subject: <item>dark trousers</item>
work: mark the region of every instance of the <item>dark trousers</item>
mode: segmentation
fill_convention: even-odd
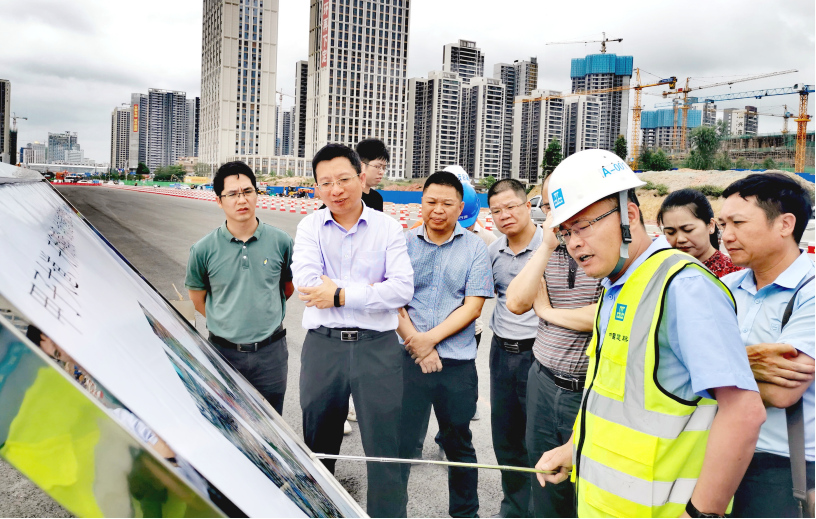
[[[239,352],[235,349],[226,348],[213,343],[226,360],[247,379],[281,416],[282,414],[287,381],[288,365],[288,352],[286,338],[284,337],[279,340],[268,345],[254,352]]]
[[[461,361],[442,359],[443,369],[438,373],[424,374],[407,352],[403,357],[404,393],[402,415],[402,431],[400,457],[409,459],[415,452],[418,439],[427,426],[430,408],[432,404],[440,427],[440,442],[449,461],[475,463],[477,460],[470,429],[470,421],[475,413],[478,381],[475,360]],[[478,482],[478,473],[476,469],[450,467],[448,476],[449,496],[449,514],[453,517],[476,517],[479,507],[477,490]],[[402,463],[403,488],[407,501],[407,488],[411,465]]]
[[[308,331],[303,346],[301,360],[300,395],[305,443],[315,453],[339,454],[343,436],[343,426],[348,413],[349,395],[353,395],[364,452],[368,457],[398,457],[400,416],[403,390],[403,350],[394,331],[365,333],[359,341],[345,342],[330,336],[325,328]],[[406,497],[402,494],[401,473],[399,464],[367,462],[367,512],[372,517],[406,517]],[[323,460],[324,465],[334,474],[335,460]]]
[[[535,466],[543,453],[560,446],[569,441],[582,398],[582,392],[575,392],[560,388],[542,371],[543,367],[535,360],[529,370],[527,392],[527,419],[526,440],[530,466]],[[578,517],[575,503],[574,486],[567,480],[559,484],[547,484],[543,489],[537,481],[532,487],[534,517]]]
[[[793,486],[790,459],[786,457],[756,451],[734,497],[734,504],[730,517],[742,517],[746,518],[763,517],[799,517],[799,509],[798,504],[792,493]],[[807,489],[814,489],[814,462],[807,462]]]
[[[533,352],[510,353],[501,348],[499,339],[494,335],[491,342],[490,359],[490,390],[492,442],[498,464],[503,465],[526,467],[530,464],[525,441],[527,418],[527,394],[528,374],[533,361]],[[500,517],[530,517],[531,486],[536,476],[526,473],[503,471],[501,475],[503,495],[499,513]]]
[[[422,459],[422,454],[424,442],[427,433],[427,429],[430,418],[431,408],[429,408],[427,413],[428,417],[422,420],[425,425],[420,434],[415,455],[413,457],[418,459]],[[434,439],[436,444],[442,447],[442,441],[441,436],[442,432],[440,427]],[[482,334],[480,333],[475,335],[477,350],[479,345]],[[478,400],[478,386],[477,388],[477,402]]]

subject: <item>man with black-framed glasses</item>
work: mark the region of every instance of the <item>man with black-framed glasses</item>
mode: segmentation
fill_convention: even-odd
[[[293,241],[284,231],[260,222],[255,216],[257,191],[255,175],[249,166],[241,162],[230,162],[220,167],[213,181],[213,188],[226,219],[223,225],[208,234],[191,247],[185,284],[196,309],[206,317],[210,340],[227,360],[253,385],[278,413],[282,414],[287,379],[288,355],[285,330],[282,324],[286,308],[286,301],[294,292],[291,269]]]
[[[387,169],[390,158],[389,151],[383,142],[378,139],[365,139],[358,143],[355,149],[361,160],[361,170],[365,175],[366,180],[363,187],[362,200],[367,206],[381,212],[383,211],[383,198],[380,193],[374,189],[381,181]]]

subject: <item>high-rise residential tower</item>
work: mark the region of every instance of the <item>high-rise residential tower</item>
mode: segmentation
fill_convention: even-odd
[[[278,0],[204,0],[203,18],[199,162],[210,165],[213,171],[230,156],[238,154],[246,156],[257,155],[272,155],[274,151],[276,72],[278,25]]]
[[[402,178],[404,174],[404,159],[409,21],[410,15],[410,0],[311,0],[305,148],[305,157],[312,157],[321,147],[330,142],[353,146],[365,138],[377,138],[383,141],[390,151],[390,164],[386,175],[390,178]]]
[[[580,151],[601,148],[600,143],[601,108],[602,103],[598,96],[591,95],[581,95],[565,98],[564,111],[564,126],[562,146],[562,153],[564,158]]]
[[[129,169],[131,173],[136,171],[139,162],[147,164],[148,123],[147,125],[148,107],[148,95],[139,93],[132,93],[130,102],[131,110],[131,118],[129,144]]]
[[[64,164],[72,162],[66,162],[66,153],[72,151],[76,151],[80,150],[76,132],[66,132],[62,133],[48,133],[48,146],[47,159],[48,163]]]
[[[728,130],[729,135],[733,136],[752,135],[756,135],[758,128],[758,116],[756,106],[745,106],[744,109],[732,108],[727,108],[723,110],[723,119]]]
[[[531,92],[537,88],[538,72],[537,58],[533,57],[529,61],[523,60],[516,60],[513,64],[499,63],[494,65],[494,78],[500,79],[506,88],[505,105],[505,122],[503,138],[503,157],[501,178],[511,178],[511,172],[513,141],[515,133],[514,128],[513,108],[516,97],[521,96],[529,96]]]
[[[680,127],[675,125],[675,109],[659,109],[661,110],[643,111],[641,115],[642,145],[644,149],[655,149],[659,148],[667,150],[680,143]],[[689,131],[701,125],[703,112],[696,109],[689,109],[687,117],[687,127]],[[677,116],[678,122],[682,116],[679,110]]]
[[[501,175],[505,110],[505,87],[499,79],[478,77],[463,82],[461,102],[462,110],[459,163],[468,174],[477,179],[485,178],[491,176],[498,179]]]
[[[413,78],[409,80],[406,138],[406,178],[425,178],[434,172],[459,162],[459,144],[461,108],[460,103],[462,83],[457,73],[436,71],[428,73],[428,78]]]
[[[184,157],[186,153],[187,131],[187,109],[185,92],[156,89],[149,89],[148,96],[148,116],[147,120],[148,130],[147,159],[146,165],[152,171],[158,168],[175,164],[179,158]]]
[[[44,144],[36,141],[33,143],[28,143],[24,149],[24,153],[22,158],[22,162],[28,164],[45,164],[46,160],[47,146]]]
[[[584,58],[572,59],[571,66],[572,92],[585,92],[629,86],[633,68],[633,57],[606,53],[589,55]],[[600,102],[598,148],[609,150],[613,150],[615,141],[619,135],[628,136],[629,96],[629,90],[591,94]]]
[[[200,129],[199,125],[200,107],[200,97],[186,99],[187,113],[187,132],[185,157],[197,157],[199,152],[199,143]]]
[[[480,48],[476,47],[476,41],[460,40],[456,43],[446,44],[443,49],[443,71],[458,73],[463,80],[484,76],[484,57]]]
[[[701,108],[702,114],[702,120],[701,122],[703,126],[715,126],[717,121],[717,105],[712,103],[707,102],[703,104]]]
[[[548,90],[534,90],[528,95],[518,96],[514,105],[513,114],[513,140],[511,162],[512,177],[528,184],[533,184],[540,181],[541,164],[544,158],[544,153],[550,142],[554,140],[563,145],[564,117],[564,105],[565,101],[560,92]]]
[[[11,88],[9,80],[0,79],[0,162],[8,163],[10,159],[10,130],[11,110],[10,106]]]
[[[114,108],[112,112],[111,133],[111,150],[109,167],[116,170],[123,170],[126,174],[129,167],[130,135],[130,127],[132,119],[132,108],[128,103],[121,106]]]
[[[280,156],[288,156],[293,155],[292,150],[292,119],[293,109],[284,110],[279,104],[276,108],[276,140],[275,155]]]
[[[308,61],[303,60],[296,62],[295,89],[295,102],[292,123],[292,129],[294,137],[293,146],[293,155],[300,157],[305,157],[306,127],[306,122],[308,90],[308,80],[309,74]]]

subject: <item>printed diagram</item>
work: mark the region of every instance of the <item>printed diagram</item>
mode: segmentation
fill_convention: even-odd
[[[79,288],[76,273],[79,267],[73,242],[74,236],[74,226],[71,213],[64,208],[58,207],[48,233],[47,245],[38,253],[29,294],[61,323],[69,325],[78,332],[80,331],[76,324],[80,317]]]

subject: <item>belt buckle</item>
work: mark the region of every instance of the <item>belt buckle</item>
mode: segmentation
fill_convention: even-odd
[[[516,354],[520,353],[519,345],[519,341],[513,342],[506,342],[505,340],[504,344],[506,351]]]
[[[341,341],[346,342],[353,342],[359,340],[359,331],[355,330],[341,330],[340,335],[341,333]]]
[[[249,344],[236,344],[238,353],[239,352],[257,352],[258,347],[258,343],[253,343]]]

